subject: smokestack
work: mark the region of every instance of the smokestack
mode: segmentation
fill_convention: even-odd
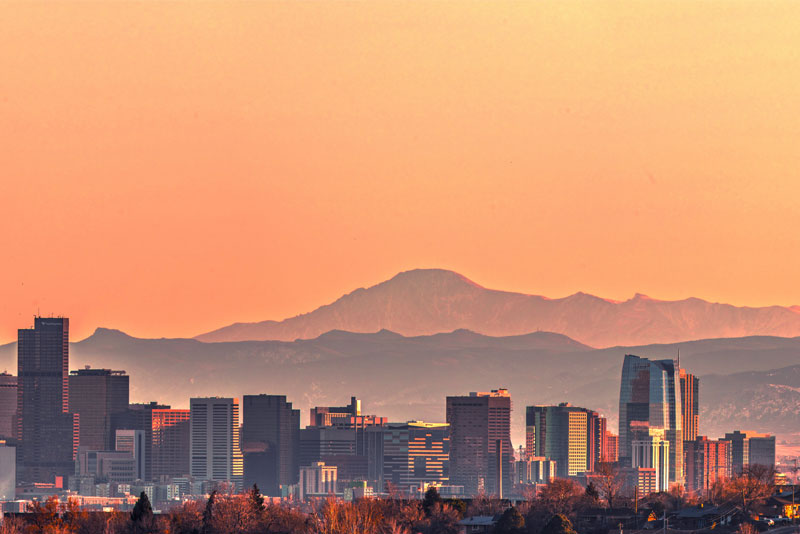
[[[496,441],[496,460],[497,464],[496,468],[497,478],[497,494],[499,499],[503,499],[503,489],[502,485],[503,477],[503,463],[502,458],[503,454],[503,445],[502,440],[498,439]]]

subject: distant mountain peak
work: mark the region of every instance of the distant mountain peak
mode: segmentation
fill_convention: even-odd
[[[266,321],[258,323],[238,323],[195,337],[200,341],[280,340],[311,339],[334,330],[361,333],[373,333],[386,330],[405,336],[423,336],[463,329],[487,336],[514,336],[542,330],[561,334],[588,346],[601,347],[680,342],[694,339],[767,335],[790,337],[800,335],[800,307],[787,308],[778,306],[762,308],[738,307],[691,298],[674,301],[659,300],[640,293],[623,302],[608,299],[581,292],[562,298],[553,299],[541,296],[489,289],[452,270],[427,268],[404,271],[373,286],[357,289],[332,302],[307,313],[280,321]]]

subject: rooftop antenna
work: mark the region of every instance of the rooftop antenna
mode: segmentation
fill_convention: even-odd
[[[680,370],[680,350],[678,347],[677,352],[678,352],[677,356],[678,370]]]

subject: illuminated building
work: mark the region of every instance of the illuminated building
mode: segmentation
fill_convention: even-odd
[[[190,473],[190,410],[182,409],[166,409],[160,408],[152,410],[151,419],[152,423],[151,456],[152,479],[158,481],[186,475]]]
[[[239,439],[239,401],[235,398],[226,398],[213,397],[209,398],[190,398],[190,448],[191,454],[190,473],[194,478],[202,481],[225,482],[232,483],[237,490],[242,488],[243,467]]]
[[[625,355],[622,370],[620,393],[619,424],[619,461],[624,465],[631,465],[633,437],[631,431],[631,425],[635,422],[642,422],[654,428],[663,428],[669,445],[669,482],[683,484],[684,480],[683,435],[682,427],[683,421],[680,385],[680,373],[674,360],[661,360],[653,361],[633,355]]]

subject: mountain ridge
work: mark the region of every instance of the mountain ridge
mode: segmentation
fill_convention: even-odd
[[[238,322],[194,337],[203,342],[222,341],[312,339],[327,331],[372,332],[385,329],[407,336],[425,335],[462,329],[492,336],[519,335],[536,331],[559,333],[592,347],[633,346],[651,343],[671,343],[697,339],[743,337],[753,335],[770,335],[792,337],[800,335],[800,306],[783,307],[779,306],[751,307],[712,302],[695,297],[671,301],[655,299],[639,292],[626,301],[616,301],[581,292],[559,298],[489,289],[456,272],[442,269],[417,269],[402,272],[387,280],[366,288],[358,288],[331,302],[306,313],[278,321],[270,320],[252,323]]]

